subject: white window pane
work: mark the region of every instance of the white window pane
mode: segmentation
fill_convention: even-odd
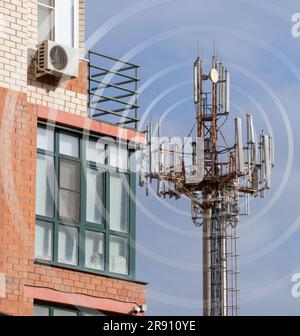
[[[101,233],[90,231],[86,231],[85,250],[85,266],[89,268],[99,270],[103,270],[104,268],[104,245],[103,234]]]
[[[61,309],[55,308],[53,314],[55,316],[76,316],[78,315],[76,311],[73,311]]]
[[[78,233],[77,229],[69,226],[60,226],[59,228],[58,241],[58,261],[64,263],[73,265],[77,265],[78,263]]]
[[[120,169],[127,170],[128,168],[128,152],[126,148],[118,146],[119,145],[110,145],[109,148],[109,160],[110,166],[119,168]]]
[[[41,154],[37,154],[37,161],[36,184],[36,214],[49,217],[53,217],[54,207],[54,162],[53,158]]]
[[[99,224],[103,223],[104,210],[103,199],[103,191],[104,187],[103,182],[103,172],[91,169],[87,169],[86,175],[87,189],[87,193],[86,212],[87,220],[88,222],[99,223]]]
[[[54,133],[53,129],[46,128],[42,127],[38,127],[37,130],[37,148],[53,152],[54,150]]]
[[[65,133],[60,133],[59,137],[60,139],[59,144],[60,150],[60,154],[66,155],[74,157],[79,157],[79,138]]]
[[[114,174],[110,176],[110,229],[123,232],[128,232],[129,228],[129,179],[128,175]]]
[[[45,40],[53,40],[54,34],[54,10],[50,8],[39,5],[38,8],[38,41],[41,42]]]
[[[49,308],[40,306],[34,305],[33,310],[33,316],[49,316]]]
[[[86,160],[95,162],[100,164],[104,164],[105,162],[105,144],[101,143],[99,139],[98,141],[90,138],[90,140],[86,141]]]
[[[110,238],[110,242],[109,251],[110,249],[109,258],[109,268],[110,272],[112,272],[122,274],[128,274],[128,262],[129,248],[128,239],[120,237],[115,236],[111,236]]]
[[[56,1],[55,8],[55,42],[71,47],[73,47],[74,43],[74,35],[73,37],[74,29],[74,0],[66,0],[62,1]]]
[[[50,260],[52,260],[52,253],[53,231],[53,227],[52,223],[37,220],[36,222],[35,229],[35,257],[39,259]]]

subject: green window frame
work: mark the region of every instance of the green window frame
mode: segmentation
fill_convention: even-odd
[[[136,180],[136,174],[128,170],[110,166],[110,146],[115,146],[114,139],[107,138],[85,133],[67,128],[50,126],[40,122],[38,126],[40,130],[44,129],[54,133],[53,151],[37,148],[37,154],[51,158],[50,162],[54,162],[54,202],[53,217],[36,214],[36,219],[41,226],[43,222],[51,224],[53,234],[51,250],[52,258],[36,258],[35,263],[49,264],[61,267],[102,275],[106,275],[117,278],[134,279],[135,275],[135,243],[136,207],[135,202]],[[59,215],[59,191],[67,189],[61,187],[59,162],[73,162],[80,171],[80,189],[67,191],[74,194],[78,193],[80,199],[79,220],[67,218]],[[110,226],[110,216],[111,202],[110,178],[117,174],[127,178],[128,184],[129,212],[128,232],[112,230]],[[86,176],[89,171],[102,176],[102,192],[101,219],[97,223],[87,221],[87,181]],[[79,154],[77,158],[68,156],[60,153],[59,145],[62,134],[68,134],[78,138],[79,148]],[[100,141],[100,144],[104,144],[105,159],[103,163],[86,160],[86,147],[89,140]],[[116,249],[116,245],[110,244],[111,237],[118,237],[120,242],[119,251],[127,249],[127,253],[123,252],[125,256],[117,258],[113,255],[112,258],[122,272],[116,272],[114,267],[110,266],[112,262],[110,258],[110,246]],[[71,246],[72,253],[63,262],[59,257],[59,239],[63,240],[69,251]],[[88,253],[96,264],[86,262],[86,240],[88,236],[91,244],[101,252],[92,255],[90,248]],[[127,143],[119,143],[127,149],[128,163],[131,154],[135,151],[129,147]],[[77,230],[77,253],[74,249],[74,230]],[[126,267],[123,261],[127,258]],[[95,267],[100,265],[104,267]]]

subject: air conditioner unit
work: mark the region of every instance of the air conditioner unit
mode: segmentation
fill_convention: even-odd
[[[72,77],[78,77],[78,65],[79,61],[78,50],[76,49],[59,44],[53,41],[48,40],[43,42],[38,45],[37,59],[36,74],[36,78],[42,77],[47,74],[50,74],[57,77],[60,77],[64,75]]]

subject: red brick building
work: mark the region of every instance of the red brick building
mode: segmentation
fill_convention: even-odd
[[[0,4],[0,141],[1,164],[0,171],[0,313],[12,315],[74,315],[133,314],[134,307],[145,304],[145,283],[135,281],[135,174],[129,170],[129,159],[136,149],[132,143],[143,142],[143,135],[135,130],[91,118],[88,107],[88,61],[84,59],[84,0],[67,1],[61,8],[61,2],[49,0],[2,0]],[[37,54],[37,44],[45,40],[54,41],[79,52],[77,66],[79,70],[77,76],[58,78],[50,73],[37,77],[37,70],[41,71]]]

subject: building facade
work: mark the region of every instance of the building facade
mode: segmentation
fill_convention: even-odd
[[[129,170],[130,157],[134,154],[136,144],[143,142],[143,135],[135,130],[90,118],[88,110],[88,61],[84,59],[85,0],[79,0],[0,0],[0,148],[1,156],[0,179],[0,313],[12,315],[78,315],[135,314],[135,307],[146,304],[145,283],[135,280],[135,174]],[[78,76],[58,78],[47,73],[37,79],[37,45],[44,40],[51,40],[79,51]]]

